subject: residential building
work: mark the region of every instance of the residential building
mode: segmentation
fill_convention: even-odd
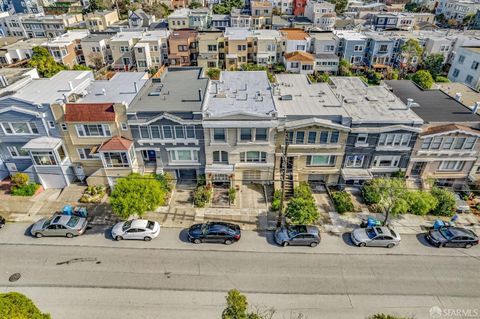
[[[271,29],[272,25],[273,10],[273,6],[271,2],[267,1],[261,1],[257,0],[255,1],[251,1],[250,4],[252,20],[252,29]]]
[[[205,172],[208,180],[217,183],[230,183],[231,187],[251,182],[268,184],[272,182],[275,159],[275,129],[277,125],[277,113],[274,103],[270,84],[266,72],[262,71],[222,71],[218,81],[210,81],[203,109],[203,120],[206,161]]]
[[[113,58],[110,44],[110,40],[114,34],[108,33],[104,33],[102,34],[91,34],[84,38],[80,40],[81,45],[83,53],[85,60],[85,64],[90,67],[100,68],[108,64],[113,63]]]
[[[211,16],[210,9],[206,8],[196,8],[198,9],[194,9],[190,10],[188,17],[188,27],[194,29],[198,30],[209,29],[211,26]]]
[[[67,28],[78,26],[83,20],[82,14],[45,15],[47,16],[38,15],[18,14],[19,15],[8,16],[0,18],[0,32],[6,36],[19,36],[27,38],[44,37],[53,38],[65,33]]]
[[[276,188],[280,187],[283,169],[282,159],[285,146],[288,142],[288,153],[286,163],[286,187],[289,194],[294,186],[301,182],[309,182],[313,188],[325,183],[331,185],[339,182],[345,151],[345,145],[350,129],[350,117],[335,94],[327,83],[311,83],[306,75],[294,74],[278,74],[277,83],[273,89],[274,100],[278,113],[279,124],[276,139],[275,164],[275,173],[274,177]]]
[[[365,64],[369,67],[372,67],[376,69],[383,69],[387,66],[391,66],[394,62],[394,54],[395,40],[390,37],[379,34],[376,32],[367,32],[366,52],[364,60]]]
[[[307,74],[313,74],[314,70],[315,62],[315,56],[309,53],[300,51],[288,53],[284,54],[284,64],[287,72]]]
[[[273,10],[275,10],[275,13],[281,15],[292,15],[293,13],[293,0],[273,0],[269,2],[271,2],[273,6]]]
[[[140,31],[122,31],[124,32],[119,32],[110,39],[110,44],[112,55],[113,64],[112,65],[113,68],[119,70],[128,70],[135,66],[136,66],[135,56],[134,49],[135,44],[142,38],[144,33]]]
[[[307,4],[307,0],[293,0],[293,5],[292,3],[293,9],[293,15],[296,16],[304,16],[305,12],[305,8]]]
[[[253,49],[252,53],[253,57],[253,61],[259,65],[270,66],[276,63],[281,63],[282,56],[284,51],[283,42],[284,40],[282,34],[277,30],[271,30],[263,29],[261,30],[253,30],[251,36],[253,39]]]
[[[171,31],[165,30],[159,30],[155,31],[149,31],[144,34],[134,46],[135,58],[138,71],[146,71],[152,69],[152,68],[157,69],[168,62],[168,38]]]
[[[19,63],[22,64],[27,62],[27,60],[31,58],[33,54],[33,47],[40,46],[44,44],[48,40],[45,38],[34,38],[30,39],[22,40],[8,44],[0,48],[0,65],[10,65]]]
[[[138,9],[134,11],[129,11],[128,15],[128,19],[129,27],[132,28],[143,28],[148,27],[153,23],[157,20],[156,19],[154,15],[150,15],[146,13],[145,12],[145,11],[141,9]]]
[[[448,79],[453,82],[458,82],[466,84],[466,85],[475,89],[480,89],[480,47],[460,47],[456,53],[455,57],[449,71],[448,75]]]
[[[186,29],[182,30],[176,30],[171,32],[168,39],[168,46],[169,52],[168,56],[169,64],[173,66],[185,66],[196,65],[197,61],[198,50],[197,45],[197,31],[193,30]]]
[[[214,14],[212,14],[211,19],[211,24],[212,28],[220,30],[225,30],[225,28],[230,27],[230,15]]]
[[[423,54],[425,58],[426,57],[433,54],[441,54],[444,56],[444,60],[446,63],[453,48],[453,44],[456,40],[454,38],[446,36],[444,34],[440,34],[436,36],[433,35],[428,37],[425,42]]]
[[[119,18],[116,10],[106,10],[102,11],[98,11],[87,13],[84,18],[87,28],[92,31],[104,31],[108,29],[112,25],[119,21]]]
[[[11,7],[15,13],[34,14],[38,14],[43,13],[43,8],[42,3],[36,0],[10,0]]]
[[[463,23],[463,20],[467,15],[474,14],[480,9],[480,3],[472,0],[439,0],[438,5],[435,10],[435,15],[443,14],[446,19],[448,20],[452,19],[457,21],[459,23]]]
[[[71,99],[83,93],[93,78],[92,72],[86,71],[63,71],[50,78],[34,79],[13,93],[5,95],[0,99],[0,151],[6,168],[10,174],[21,172],[27,173],[33,181],[41,184],[45,188],[62,188],[68,185],[75,179],[72,166],[59,133],[59,128],[56,123],[50,108],[52,104]]]
[[[341,31],[333,31],[337,39],[337,55],[342,59],[349,61],[352,65],[356,67],[364,65],[364,57],[366,53],[367,45],[367,37],[363,34],[356,31],[343,30]]]
[[[372,29],[377,31],[380,30],[411,30],[415,23],[415,19],[412,13],[394,13],[390,12],[388,13],[379,13],[372,16],[371,21],[372,21],[371,26]]]
[[[447,94],[451,97],[465,105],[473,109],[476,104],[476,102],[480,101],[480,92],[469,87],[462,83],[454,82],[438,83],[438,82],[433,86]]]
[[[471,28],[475,30],[480,30],[480,10],[477,10],[475,14],[475,15]]]
[[[57,62],[67,66],[72,67],[77,64],[85,64],[85,59],[81,45],[81,40],[89,35],[89,30],[71,30],[54,39],[48,41],[41,46],[46,47],[55,60]]]
[[[423,124],[423,120],[386,88],[381,86],[369,86],[357,77],[330,77],[332,90],[340,100],[342,106],[351,118],[351,130],[347,139],[345,149],[345,157],[341,173],[341,184],[359,184],[376,176],[388,176],[399,171],[406,171],[413,147]]]
[[[308,1],[305,10],[305,15],[313,24],[313,26],[318,28],[321,30],[332,30],[335,24],[336,17],[335,8],[335,4],[326,1],[318,0],[311,0],[313,1]]]
[[[197,42],[198,40],[198,49],[197,64],[205,71],[210,68],[218,68],[223,69],[224,65],[225,57],[225,44],[223,35],[223,31],[202,31],[198,33]]]
[[[243,11],[245,10],[235,8],[231,10],[230,17],[230,27],[235,28],[246,28],[248,29],[253,28],[253,19],[251,15],[247,12]]]
[[[187,8],[180,8],[182,9],[177,9],[169,15],[167,19],[168,21],[168,26],[170,30],[174,30],[183,29],[189,28],[189,15],[191,10]]]
[[[128,112],[128,121],[132,134],[140,171],[161,173],[168,172],[179,182],[195,183],[197,176],[204,174],[205,161],[204,136],[202,125],[202,107],[205,97],[208,83],[208,79],[201,76],[202,68],[192,67],[174,68],[170,67],[157,78],[150,79],[130,105]]]
[[[429,180],[433,180],[440,185],[462,188],[468,180],[477,182],[480,178],[478,167],[478,162],[480,147],[478,141],[480,137],[480,117],[477,113],[479,102],[471,109],[440,90],[422,90],[411,81],[403,80],[401,81],[386,81],[387,85],[391,88],[393,93],[399,97],[419,116],[425,121],[419,137],[414,146],[409,165],[406,171],[408,178],[425,187],[429,187]]]
[[[116,178],[125,176],[132,172],[138,172],[138,161],[134,150],[131,132],[127,122],[127,113],[131,102],[146,83],[148,78],[147,74],[143,72],[118,72],[111,79],[92,81],[83,94],[72,103],[57,103],[51,106],[56,121],[60,128],[60,134],[74,169],[75,175],[79,180],[86,181],[88,185],[108,185],[113,188]]]
[[[310,35],[303,30],[299,29],[289,28],[287,29],[281,29],[280,31],[284,38],[285,38],[284,53],[290,53],[298,51],[305,52],[310,52],[311,50],[312,39]]]
[[[244,64],[249,62],[253,62],[253,44],[252,31],[245,28],[235,28],[227,28],[224,33],[226,50],[225,55],[225,67],[227,70],[233,68],[237,68]]]
[[[338,70],[339,58],[336,53],[337,51],[337,43],[336,38],[332,32],[324,32],[310,31],[309,34],[312,38],[311,50],[315,57],[315,61],[314,70],[320,72],[327,72],[331,74],[336,74]]]

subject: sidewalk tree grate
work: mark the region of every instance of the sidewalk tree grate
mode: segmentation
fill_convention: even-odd
[[[16,273],[12,274],[9,278],[9,282],[14,282],[18,281],[21,277],[21,274],[19,273]]]

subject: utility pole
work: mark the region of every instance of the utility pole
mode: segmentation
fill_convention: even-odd
[[[288,136],[286,128],[285,127],[284,134],[284,148],[282,156],[281,165],[281,188],[282,186],[281,198],[279,214],[278,213],[277,227],[280,227],[282,224],[284,207],[285,197],[285,183],[287,168],[288,140]]]

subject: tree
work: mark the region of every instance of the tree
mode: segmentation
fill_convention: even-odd
[[[22,294],[15,292],[6,293],[0,294],[0,319],[51,319],[50,314],[42,313],[29,298]]]
[[[347,212],[351,212],[354,210],[354,206],[351,200],[351,197],[349,193],[345,191],[336,191],[331,193],[332,200],[338,213],[341,214]]]
[[[217,68],[209,68],[206,73],[208,77],[212,80],[218,80],[220,76],[221,70]]]
[[[89,3],[89,5],[86,11],[87,13],[92,12],[93,12],[106,9],[106,8],[100,0],[90,0]]]
[[[333,4],[335,4],[335,12],[339,15],[343,14],[347,6],[348,2],[348,0],[328,0]]]
[[[442,72],[442,70],[444,63],[444,58],[443,54],[435,53],[437,54],[433,54],[429,55],[424,59],[423,64],[423,69],[428,70],[434,79]]]
[[[67,70],[67,67],[56,62],[49,52],[46,48],[37,46],[32,49],[33,53],[31,58],[29,61],[29,66],[37,68],[37,70],[42,77],[51,77],[57,73],[63,70]]]
[[[296,224],[311,224],[318,220],[319,216],[320,216],[314,199],[309,186],[305,183],[301,183],[299,186],[294,189],[294,196],[290,200],[287,205],[285,217],[289,219],[291,223]]]
[[[140,217],[147,211],[153,211],[158,207],[166,204],[168,192],[162,185],[163,184],[152,176],[141,176],[140,174],[132,173],[126,177],[118,179],[110,198],[110,203],[115,214],[120,217],[126,219],[132,215],[137,215]]]
[[[339,62],[338,71],[338,75],[341,76],[352,76],[351,68],[351,64],[346,60],[345,59],[341,59]]]
[[[436,198],[437,202],[436,206],[432,212],[434,215],[443,216],[454,216],[456,209],[456,202],[454,194],[450,191],[442,188],[437,187],[433,187],[431,194]]]
[[[213,6],[213,13],[216,14],[230,14],[231,10],[234,8],[242,8],[246,5],[245,4],[243,0],[226,0],[221,4],[217,4]]]
[[[247,311],[248,303],[245,295],[241,294],[238,290],[233,289],[228,292],[226,299],[227,306],[222,313],[222,319],[247,319],[248,315]]]
[[[409,39],[401,46],[400,51],[400,55],[402,60],[402,64],[404,64],[406,68],[402,68],[403,72],[407,72],[413,69],[414,65],[414,61],[416,58],[416,63],[419,63],[422,55],[423,49],[419,43],[417,39]]]
[[[192,1],[188,6],[189,9],[196,9],[202,7],[202,4],[200,2],[196,1]]]
[[[409,212],[413,214],[423,216],[429,213],[437,206],[438,202],[435,196],[433,196],[430,192],[422,191],[409,191],[406,195],[406,200],[409,205]]]
[[[94,68],[97,70],[101,69],[105,64],[104,58],[103,57],[100,53],[96,52],[91,52],[88,56],[89,60],[93,63]]]
[[[432,86],[434,82],[432,76],[429,71],[423,70],[419,70],[413,75],[412,80],[422,88],[425,89],[430,89]]]
[[[364,186],[365,190],[362,192],[370,192],[376,195],[369,196],[372,201],[385,216],[384,223],[387,224],[389,220],[390,215],[395,215],[399,213],[403,213],[408,211],[408,204],[405,199],[406,189],[405,180],[398,178],[375,178],[369,182]]]

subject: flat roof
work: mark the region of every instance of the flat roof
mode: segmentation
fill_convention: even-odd
[[[160,79],[150,79],[136,96],[129,107],[129,111],[138,112],[200,112],[207,87],[208,79],[201,76],[202,68],[196,67],[189,67],[175,68],[169,67],[162,75]]]
[[[327,83],[311,83],[306,75],[302,74],[278,74],[276,77],[277,81],[274,92],[274,99],[278,112],[278,117],[299,116],[333,116],[340,115],[345,118],[349,116],[330,87]]]
[[[246,28],[226,27],[228,28],[225,28],[224,36],[232,40],[243,40],[252,35],[252,31],[247,28]]]
[[[74,41],[82,39],[88,36],[90,31],[86,30],[75,30],[73,31],[69,31],[47,42],[47,45],[51,45],[53,46],[61,44],[69,44]]]
[[[269,80],[265,71],[222,71],[218,81],[211,81],[209,87],[205,103],[204,110],[205,118],[223,117],[238,114],[272,118],[272,115],[276,110],[273,100],[272,92]]]
[[[2,47],[3,50],[14,49],[30,49],[36,46],[38,46],[42,45],[49,40],[47,39],[49,38],[32,38],[20,41],[19,41]]]
[[[132,39],[138,39],[142,37],[143,35],[143,31],[123,31],[118,33],[112,37],[111,41],[128,41]]]
[[[347,112],[352,117],[352,123],[392,123],[415,124],[423,124],[422,119],[404,104],[398,97],[393,94],[384,86],[370,86],[365,83],[358,77],[330,77],[334,93],[338,96]]]
[[[108,80],[98,80],[92,81],[90,85],[86,88],[87,94],[78,102],[85,103],[123,103],[130,104],[137,94],[148,80],[148,75],[144,72],[117,72],[113,77]],[[137,83],[137,93],[135,90],[135,83]]]
[[[408,98],[412,98],[420,106],[415,106],[410,109],[420,116],[425,122],[471,122],[480,121],[480,116],[476,114],[472,114],[472,111],[463,104],[457,101],[442,91],[438,90],[423,90],[421,89],[411,81],[406,80],[385,81],[386,85],[391,88],[393,93],[406,103]]]
[[[169,36],[170,32],[169,30],[163,29],[165,30],[160,30],[148,31],[144,34],[140,40],[141,41],[157,41],[161,39],[167,38]]]
[[[351,30],[335,30],[333,31],[335,35],[341,38],[344,38],[348,40],[366,40],[367,37],[364,34],[357,31]]]
[[[91,34],[81,39],[81,42],[99,42],[99,41],[112,38],[115,34],[113,33],[111,34]]]
[[[436,87],[455,99],[456,94],[459,93],[461,94],[460,102],[470,107],[474,106],[476,102],[480,102],[480,92],[477,91],[460,82],[449,82],[445,83],[436,83],[434,84]]]

